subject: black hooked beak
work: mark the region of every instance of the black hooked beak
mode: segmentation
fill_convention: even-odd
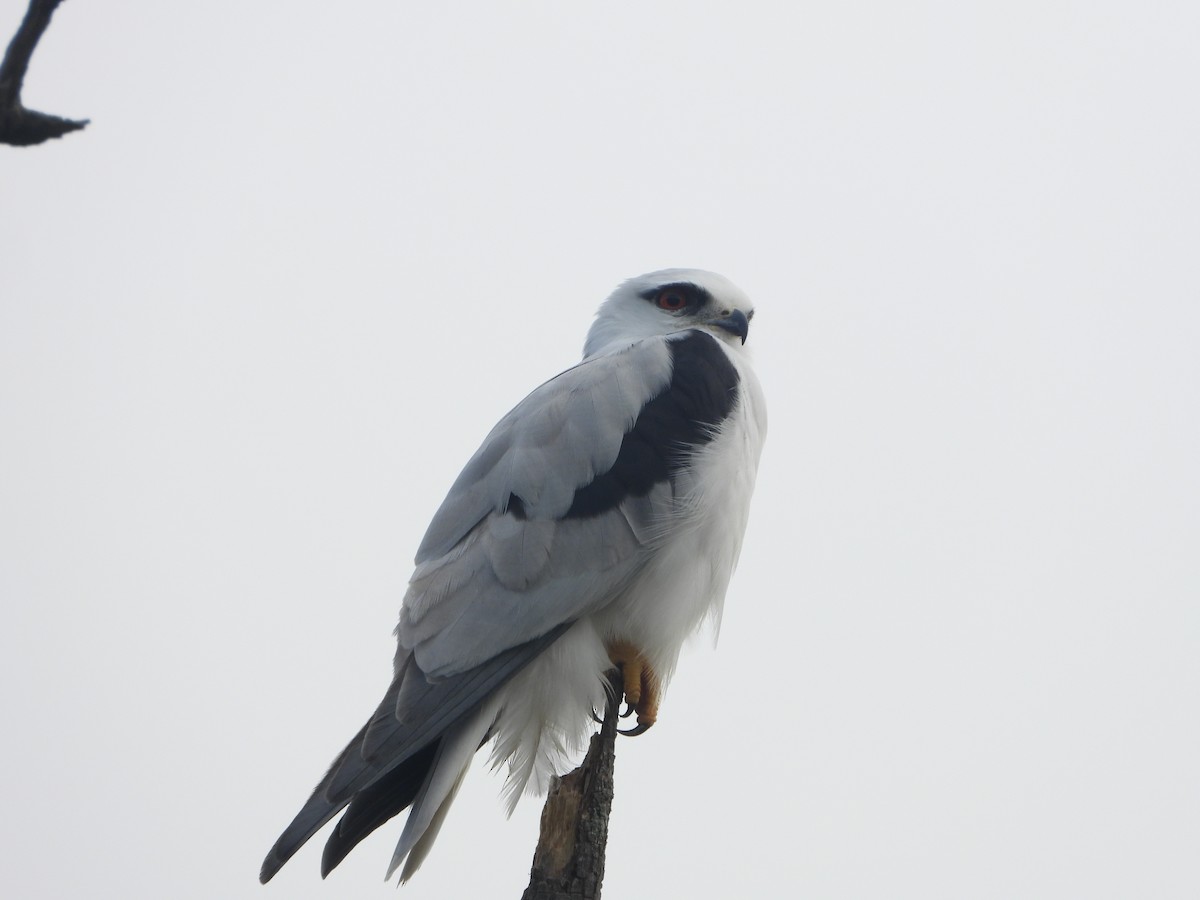
[[[710,324],[721,328],[739,337],[743,346],[747,339],[749,327],[749,320],[745,313],[739,310],[735,310],[722,318],[713,320]]]

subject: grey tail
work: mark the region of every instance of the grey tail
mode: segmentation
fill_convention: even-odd
[[[505,651],[471,670],[431,682],[410,657],[404,661],[375,713],[338,756],[308,800],[266,856],[260,871],[260,882],[267,883],[315,833],[343,809],[347,811],[329,838],[322,859],[322,876],[329,874],[364,837],[410,806],[415,806],[402,836],[401,860],[429,832],[414,858],[414,869],[431,843],[459,780],[491,724],[484,701],[572,625],[568,622],[533,640]]]
[[[356,794],[326,843],[322,857],[321,874],[324,879],[360,841],[412,804],[437,759],[441,740],[429,744],[412,757],[366,789]]]
[[[367,788],[338,799],[328,797],[326,792],[335,775],[346,765],[361,759],[362,742],[367,729],[365,725],[334,762],[303,808],[273,846],[263,862],[259,878],[261,883],[267,883],[316,832],[345,807],[350,807],[330,836],[323,855],[321,873],[323,878],[337,866],[356,845],[375,829],[408,807],[413,801],[435,760],[440,740],[435,740],[381,777]]]

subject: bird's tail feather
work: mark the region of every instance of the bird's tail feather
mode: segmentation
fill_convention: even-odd
[[[400,878],[400,883],[406,883],[417,871],[429,853],[440,830],[451,805],[455,799],[469,769],[469,765],[463,768],[448,794],[438,807],[425,831],[409,851]]]
[[[260,873],[260,882],[266,884],[307,840],[349,802],[349,796],[339,800],[327,797],[328,787],[338,770],[354,758],[360,758],[361,745],[367,729],[365,724],[335,760],[304,806],[278,839],[265,858]]]
[[[431,682],[410,656],[400,660],[394,679],[374,714],[337,758],[306,803],[269,852],[261,868],[260,881],[267,883],[312,835],[349,804],[347,815],[332,833],[323,856],[322,873],[328,874],[362,838],[413,803],[392,870],[410,854],[414,862],[405,868],[405,878],[412,874],[428,851],[470,759],[490,729],[500,707],[497,690],[572,626],[568,621],[537,638],[503,652],[475,668]]]
[[[379,779],[368,788],[355,794],[344,814],[330,834],[324,849],[321,864],[321,874],[324,878],[368,835],[412,804],[435,761],[441,741],[434,741]]]
[[[260,882],[265,884],[312,836],[341,810],[362,796],[364,802],[352,804],[350,828],[335,830],[325,854],[339,860],[370,831],[360,833],[363,821],[370,815],[380,824],[406,807],[416,792],[416,787],[406,788],[408,781],[417,786],[423,782],[433,750],[428,747],[413,747],[388,759],[380,759],[366,752],[372,727],[377,721],[387,718],[394,720],[396,699],[400,686],[400,677],[393,681],[374,714],[336,758],[303,807],[276,842],[264,861],[260,873]],[[396,795],[403,796],[407,790],[407,797],[400,806],[396,806]],[[326,865],[323,858],[323,876],[338,863]],[[365,790],[379,782],[385,783],[373,792]],[[341,843],[348,843],[343,853],[340,849]],[[383,816],[383,806],[391,811]],[[436,746],[436,738],[428,743]]]
[[[407,881],[416,871],[428,853],[463,780],[474,755],[485,739],[496,717],[499,703],[494,699],[478,711],[445,733],[439,744],[432,764],[416,797],[387,872],[387,879],[405,862],[400,881]]]

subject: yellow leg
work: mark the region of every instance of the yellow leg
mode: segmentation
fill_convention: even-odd
[[[658,678],[646,657],[628,641],[618,640],[606,643],[609,658],[621,672],[624,698],[630,710],[637,713],[637,725],[633,728],[620,733],[635,736],[643,733],[655,723],[659,707],[660,687]]]

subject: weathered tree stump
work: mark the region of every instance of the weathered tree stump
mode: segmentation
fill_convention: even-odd
[[[587,755],[579,768],[556,780],[548,794],[541,816],[539,841],[534,854],[529,885],[522,896],[522,900],[599,900],[604,872],[608,825],[614,789],[615,746],[621,693],[618,678],[613,684],[600,731],[591,738]]]

